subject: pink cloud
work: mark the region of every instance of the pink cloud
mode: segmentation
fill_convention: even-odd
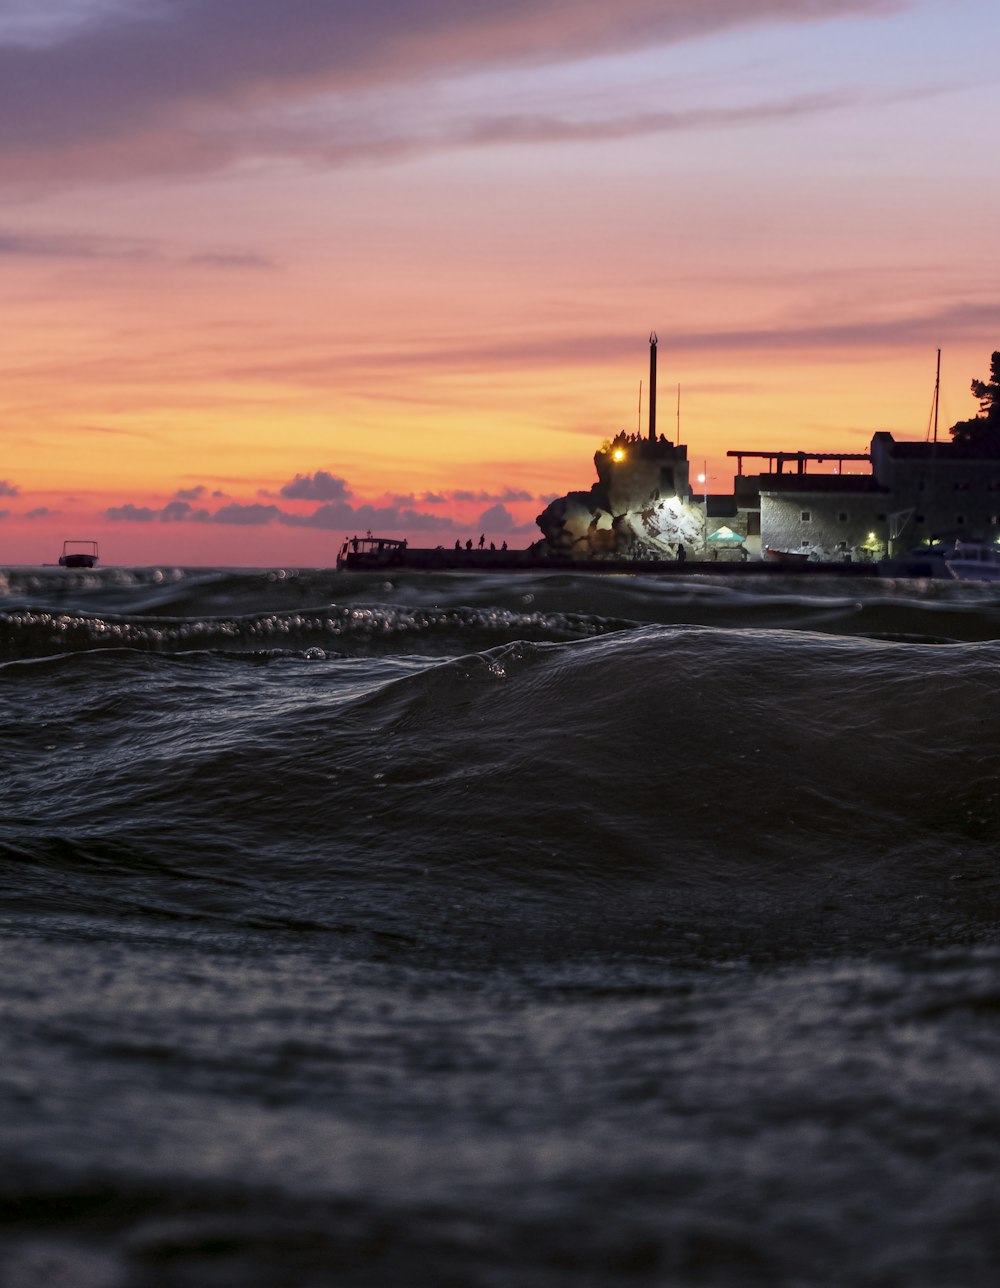
[[[160,522],[258,527],[272,525],[316,530],[370,530],[447,534],[453,535],[468,525],[450,516],[440,516],[416,509],[411,497],[396,497],[390,505],[353,504],[346,499],[352,495],[347,482],[319,470],[314,476],[298,476],[279,493],[286,499],[324,501],[307,514],[286,510],[275,504],[229,502],[213,511],[193,507],[187,498],[196,499],[205,489],[201,487],[183,491],[161,508],[126,503],[105,509],[104,518],[117,523],[146,524]],[[533,524],[518,524],[503,502],[534,500],[530,493],[508,487],[494,493],[450,492],[447,497],[456,502],[495,502],[477,521],[478,526],[490,532],[514,534],[532,530]]]

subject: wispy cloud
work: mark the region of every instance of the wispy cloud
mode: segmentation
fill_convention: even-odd
[[[277,263],[270,257],[254,252],[244,252],[208,251],[189,256],[186,262],[194,266],[211,269],[230,270],[258,270],[271,271],[277,268]]]
[[[0,44],[22,45],[26,47],[45,46],[64,39],[71,33],[125,12],[134,4],[134,0],[43,0],[4,0],[3,8],[0,12]]]
[[[135,239],[113,238],[71,233],[36,233],[17,230],[0,230],[0,256],[15,258],[38,258],[120,260],[151,260],[159,257],[159,252],[149,244]]]
[[[964,302],[939,309],[828,324],[818,323],[716,331],[700,336],[679,336],[670,342],[680,351],[713,348],[770,352],[778,351],[858,350],[876,353],[884,349],[908,348],[916,344],[932,345],[943,337],[973,339],[996,333],[1000,326],[1000,302]]]
[[[849,320],[781,319],[734,328],[669,329],[659,326],[660,352],[711,353],[727,351],[816,353],[830,350],[874,352],[942,341],[976,340],[1000,331],[1000,303],[992,300],[966,300],[943,306],[881,313],[878,317],[858,317],[855,310]],[[564,330],[559,333],[528,333],[514,341],[485,336],[480,344],[450,343],[444,338],[433,346],[394,355],[397,368],[424,366],[476,371],[543,369],[554,366],[571,367],[641,357],[643,351],[634,334],[620,331],[579,333]]]
[[[177,259],[153,242],[135,238],[111,237],[79,232],[53,232],[43,233],[9,228],[0,230],[0,257],[12,259],[43,259],[147,263],[184,264],[201,268],[225,270],[271,270],[278,267],[273,259],[253,251],[239,250],[206,250]]]
[[[18,495],[20,490],[18,485],[13,484],[6,480],[0,480],[0,496],[10,497],[14,497]]]
[[[872,95],[844,91],[745,101],[729,106],[692,106],[633,111],[605,103],[602,113],[575,110],[501,112],[457,110],[428,119],[404,108],[400,100],[385,105],[360,121],[339,122],[335,113],[323,124],[297,128],[262,127],[255,134],[255,149],[266,154],[315,160],[334,167],[374,161],[384,162],[452,148],[612,143],[645,136],[741,129],[824,114],[850,107],[874,105]]]
[[[906,0],[621,0],[615,5],[580,4],[578,0],[461,0],[397,0],[393,4],[345,0],[241,0],[235,20],[231,0],[161,0],[153,6],[123,1],[93,10],[89,23],[64,6],[64,23],[51,22],[33,43],[0,30],[0,152],[8,179],[56,178],[58,162],[64,176],[122,175],[152,169],[179,171],[217,167],[251,153],[265,141],[267,115],[326,95],[346,102],[362,92],[382,91],[482,69],[552,64],[690,40],[736,27],[769,22],[809,22],[848,15],[876,15],[905,6]],[[509,117],[475,123],[467,140],[591,136],[600,124]],[[352,136],[342,120],[340,135],[327,149],[328,157],[427,144],[427,140]],[[671,120],[653,116],[606,127],[611,130],[670,128]],[[273,131],[270,143],[298,149],[304,141],[292,131]]]
[[[97,435],[118,436],[149,441],[159,441],[160,435],[155,432],[116,426],[88,424],[74,424],[72,431],[74,435],[82,433]]]

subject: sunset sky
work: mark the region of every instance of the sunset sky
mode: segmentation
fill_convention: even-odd
[[[343,536],[368,529],[430,546],[480,534],[521,547],[540,536],[533,520],[551,497],[594,482],[593,453],[607,436],[637,426],[640,380],[645,414],[649,331],[659,333],[658,428],[675,437],[678,384],[681,438],[714,492],[731,488],[729,449],[864,451],[876,429],[922,441],[928,432],[937,347],[942,349],[941,429],[977,411],[969,387],[1000,346],[1000,4],[995,0],[279,0],[0,0],[0,263],[3,273],[0,399],[0,564],[54,562],[65,538],[97,538],[105,564],[331,565]]]

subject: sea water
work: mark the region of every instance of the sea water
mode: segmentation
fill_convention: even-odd
[[[1000,1034],[1000,588],[933,581],[599,576],[552,572],[488,575],[112,568],[87,571],[8,569],[0,575],[0,1215],[0,1281],[8,1288],[309,1288],[336,1284],[556,1288],[583,1285],[905,1285],[909,1288],[990,1285],[1000,1260]]]

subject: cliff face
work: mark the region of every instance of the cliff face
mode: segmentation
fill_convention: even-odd
[[[582,558],[606,557],[675,559],[682,544],[688,554],[703,541],[705,520],[702,506],[691,501],[686,450],[662,438],[655,440],[620,434],[595,454],[594,461],[599,481],[586,492],[575,491],[553,501],[536,520],[543,534],[542,545],[559,554]]]

